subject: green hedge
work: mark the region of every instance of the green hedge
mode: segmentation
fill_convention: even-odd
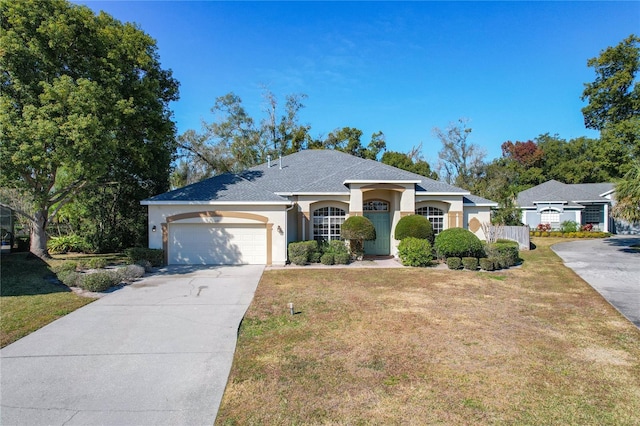
[[[150,262],[154,266],[162,266],[164,263],[164,251],[161,249],[153,249],[141,247],[127,248],[124,252],[127,257],[129,263],[136,264],[142,260],[146,260]]]
[[[462,259],[459,257],[450,257],[445,260],[449,269],[454,270],[461,269],[462,265]]]
[[[438,257],[442,259],[452,257],[484,257],[484,252],[482,243],[475,234],[468,230],[461,228],[450,228],[443,231],[436,236],[434,246]]]
[[[487,257],[496,259],[501,268],[508,268],[519,263],[520,262],[518,245],[511,242],[503,243],[497,242],[495,243],[490,243],[485,245],[485,250]]]
[[[398,246],[398,255],[403,265],[408,266],[420,267],[429,266],[432,260],[432,249],[431,245],[427,239],[424,239],[412,237],[403,238]]]
[[[290,262],[297,265],[304,265],[313,260],[318,256],[315,253],[319,252],[318,244],[316,240],[306,241],[294,242],[290,243],[288,247],[288,254]]]
[[[474,271],[478,269],[478,258],[472,257],[463,257],[462,260],[462,264],[464,268],[465,269]]]
[[[607,232],[597,231],[583,231],[573,232],[551,231],[530,231],[530,237],[547,237],[570,238],[606,238],[611,236],[611,234]]]
[[[434,240],[433,228],[431,222],[425,217],[421,215],[408,215],[400,219],[396,226],[394,238],[397,240],[403,240],[410,237],[428,240],[430,244],[433,244]]]
[[[120,283],[121,279],[120,275],[115,271],[98,271],[100,272],[91,273],[82,275],[78,283],[79,287],[89,291],[98,292],[104,291]]]
[[[494,262],[492,259],[486,258],[480,258],[479,261],[479,265],[482,270],[489,271],[493,271],[494,269]]]

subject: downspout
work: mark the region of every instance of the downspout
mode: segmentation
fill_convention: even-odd
[[[288,256],[288,212],[292,210],[295,206],[294,202],[290,207],[285,209],[285,247],[286,259],[285,263],[289,261]]]

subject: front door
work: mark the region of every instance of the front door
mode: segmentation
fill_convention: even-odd
[[[364,246],[364,252],[368,255],[390,255],[390,215],[388,211],[382,212],[365,212],[364,216],[368,218],[373,224],[376,231],[376,240],[372,241],[365,241]]]

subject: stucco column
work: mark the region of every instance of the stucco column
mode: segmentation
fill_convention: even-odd
[[[350,187],[349,212],[350,215],[362,215],[363,207],[363,194],[361,189],[361,185],[357,184],[351,184]]]
[[[609,232],[610,225],[609,210],[609,204],[604,204],[604,219],[603,217],[604,225],[604,232]]]

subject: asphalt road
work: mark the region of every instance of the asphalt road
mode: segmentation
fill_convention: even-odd
[[[598,292],[631,322],[640,328],[640,251],[630,247],[634,245],[640,245],[640,236],[628,236],[624,235],[603,239],[583,240],[561,243],[552,246],[552,250],[561,257],[567,267],[572,269]]]

